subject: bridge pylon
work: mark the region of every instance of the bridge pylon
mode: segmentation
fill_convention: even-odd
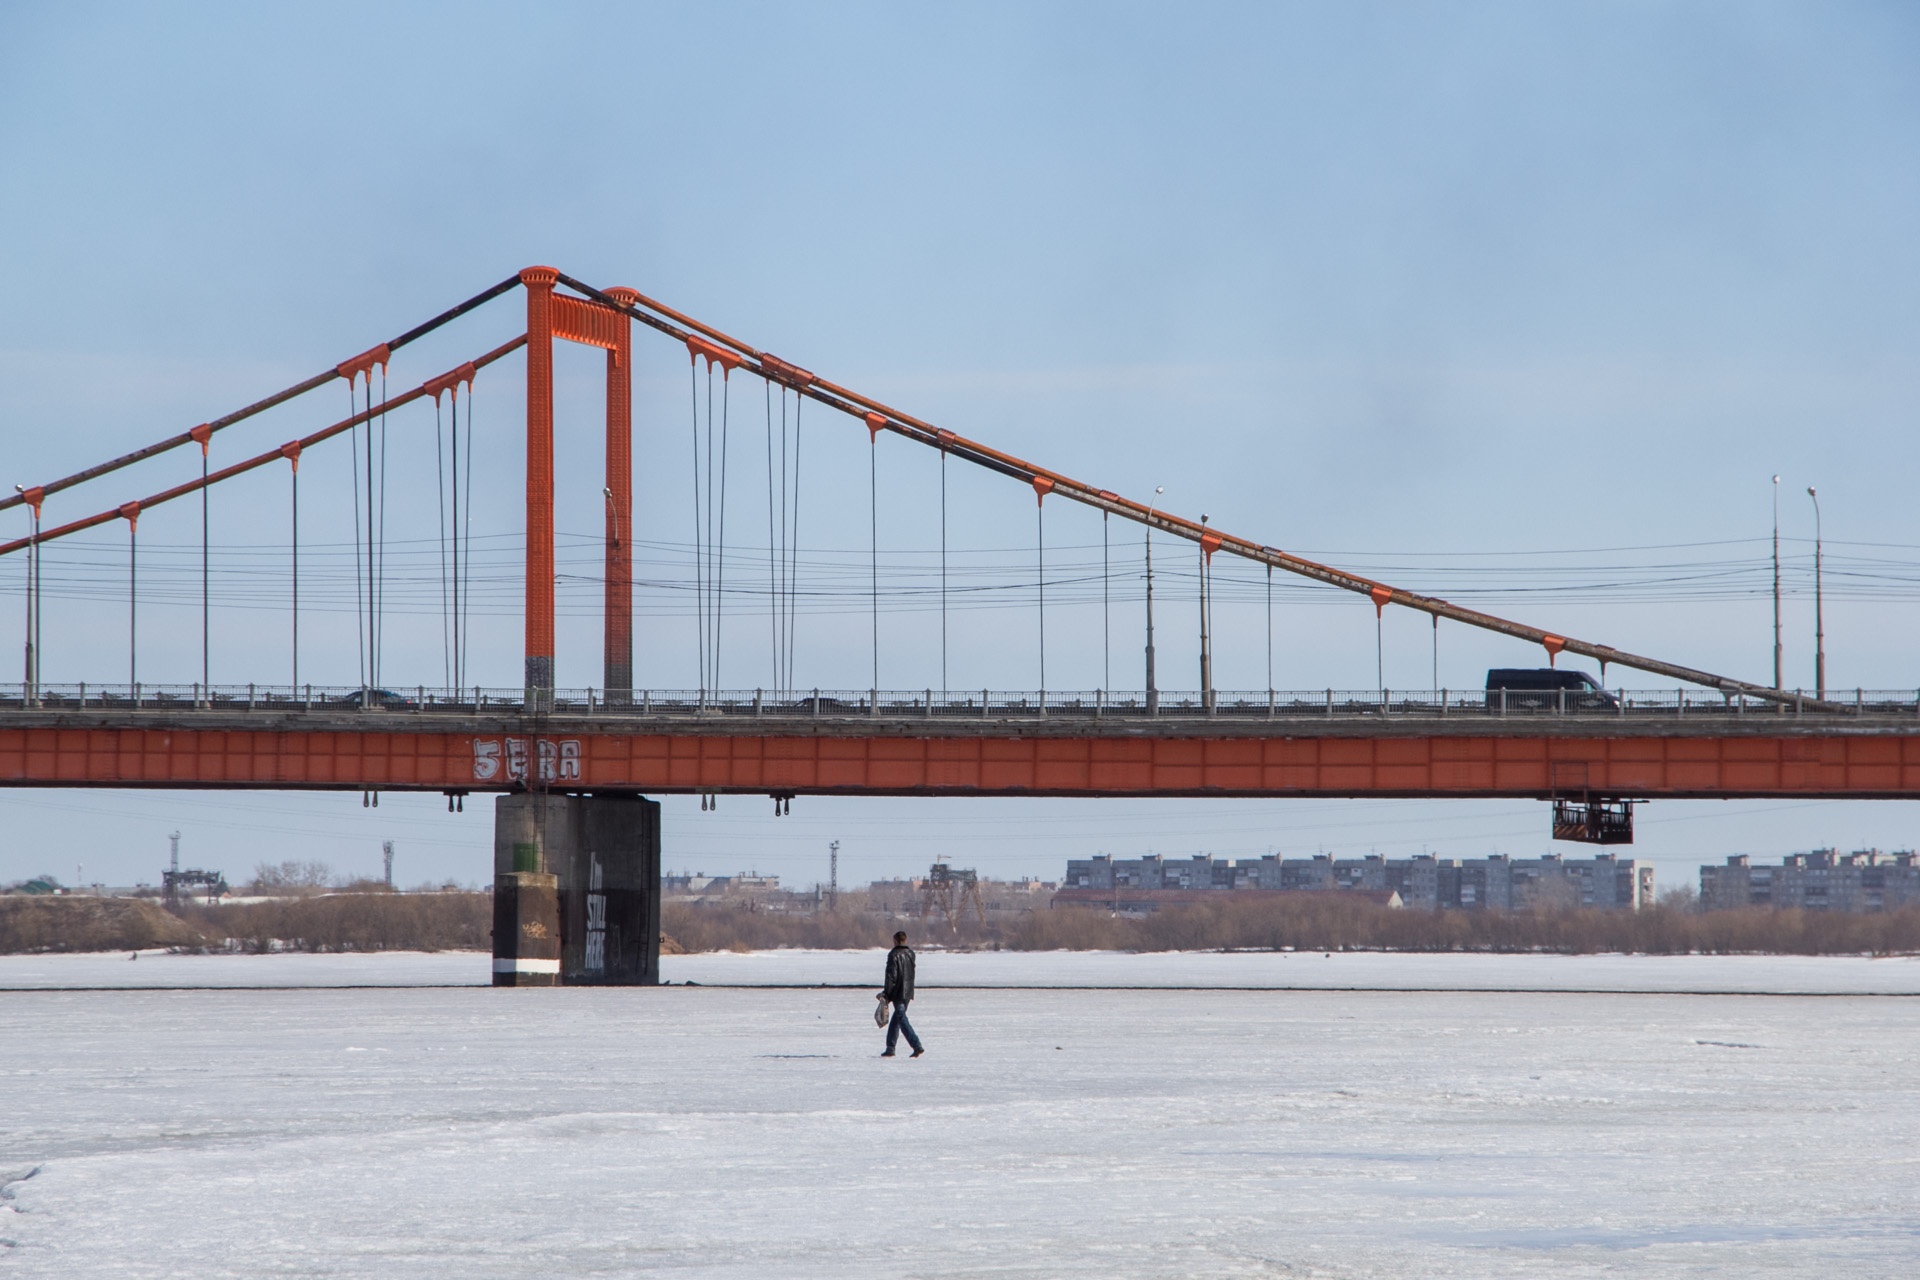
[[[604,664],[603,684],[609,704],[629,704],[633,688],[631,509],[631,321],[623,312],[599,302],[554,293],[559,271],[536,265],[520,272],[527,305],[526,427],[525,692],[528,709],[550,707],[555,683],[555,574],[553,341],[557,338],[600,348],[607,352],[605,464]],[[632,289],[612,289],[606,294],[625,307],[640,296]]]

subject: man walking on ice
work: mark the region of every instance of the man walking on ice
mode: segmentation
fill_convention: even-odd
[[[885,1050],[881,1056],[895,1056],[898,1039],[903,1033],[912,1050],[912,1058],[922,1056],[924,1049],[907,1016],[907,1007],[914,995],[915,954],[907,945],[907,934],[900,930],[893,937],[894,945],[887,955],[882,999],[893,1002],[893,1013],[887,1029]]]

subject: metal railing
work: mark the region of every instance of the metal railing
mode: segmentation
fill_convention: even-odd
[[[1831,692],[1824,710],[1808,695],[1781,704],[1699,690],[1355,690],[1178,692],[1102,691],[766,690],[707,692],[683,689],[618,691],[578,688],[539,693],[531,708],[524,688],[476,687],[459,690],[424,686],[374,689],[327,685],[43,684],[0,684],[0,715],[29,711],[167,712],[338,713],[523,715],[529,713],[626,719],[763,719],[1084,720],[1264,720],[1495,717],[1526,718],[1557,717],[1643,719],[1654,717],[1824,716],[1920,717],[1920,690]]]

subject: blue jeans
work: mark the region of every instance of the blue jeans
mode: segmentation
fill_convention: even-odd
[[[907,1004],[902,1002],[895,1002],[886,1037],[886,1051],[890,1053],[894,1052],[899,1038],[903,1033],[908,1043],[916,1053],[922,1051],[922,1044],[907,1017]]]

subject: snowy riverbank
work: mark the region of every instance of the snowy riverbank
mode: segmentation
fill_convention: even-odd
[[[1371,953],[1274,953],[946,952],[922,950],[920,982],[927,987],[1173,988],[1339,990],[1561,991],[1920,995],[1920,957],[1527,955]],[[184,988],[485,986],[491,982],[489,957],[473,952],[344,954],[194,955],[142,952],[136,961],[124,954],[0,955],[0,990]],[[664,956],[663,980],[714,986],[867,986],[878,982],[882,951],[778,951]]]

